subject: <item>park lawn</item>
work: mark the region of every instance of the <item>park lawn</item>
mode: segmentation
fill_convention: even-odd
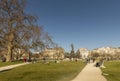
[[[13,69],[8,71],[2,72],[0,74],[0,81],[69,81],[76,77],[78,73],[82,70],[85,65],[85,62],[84,64],[81,60],[80,62],[69,62],[53,63],[45,64],[41,63],[37,63],[26,65],[19,67]]]
[[[103,74],[106,78],[108,81],[120,81],[120,61],[107,61],[109,62],[105,62],[104,64],[106,68],[102,69],[103,73]],[[104,74],[108,74],[109,75],[104,75]]]
[[[22,61],[18,61],[16,62],[0,62],[0,67],[11,65],[20,63],[24,63]]]

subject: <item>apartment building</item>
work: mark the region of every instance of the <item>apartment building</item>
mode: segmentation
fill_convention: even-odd
[[[90,53],[88,49],[84,48],[80,48],[79,50],[78,48],[78,53],[79,53],[82,59],[84,59],[88,57],[89,53]]]
[[[42,56],[41,54],[42,58],[53,59],[64,59],[64,50],[61,48],[48,48],[41,52]]]

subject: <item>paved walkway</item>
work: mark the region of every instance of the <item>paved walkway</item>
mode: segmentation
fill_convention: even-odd
[[[21,63],[19,64],[10,65],[6,66],[0,67],[0,72],[12,69],[16,67],[28,64],[30,63]]]
[[[102,73],[99,67],[95,67],[94,64],[95,63],[89,63],[91,64],[87,64],[83,70],[79,73],[77,77],[73,80],[71,81],[107,81],[104,77],[103,75],[102,77]]]

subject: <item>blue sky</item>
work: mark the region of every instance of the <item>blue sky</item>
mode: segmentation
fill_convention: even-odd
[[[79,48],[86,48],[90,50],[96,48],[106,46],[120,47],[120,0],[28,0],[27,11],[33,14],[38,16],[39,17],[38,24],[44,26],[44,30],[48,32],[53,38],[54,42],[55,42],[59,44],[59,46],[63,47],[66,51],[70,51],[71,50],[70,46],[72,42],[74,45],[75,50],[77,50]]]

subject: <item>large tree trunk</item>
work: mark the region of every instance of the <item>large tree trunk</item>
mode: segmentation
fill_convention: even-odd
[[[15,33],[11,32],[8,37],[9,39],[7,48],[8,52],[7,50],[6,62],[11,62],[13,57],[12,56],[13,43],[14,38],[14,34]]]
[[[8,48],[7,46],[8,50],[6,58],[6,62],[11,62],[12,60],[12,43],[10,41],[8,44]]]

